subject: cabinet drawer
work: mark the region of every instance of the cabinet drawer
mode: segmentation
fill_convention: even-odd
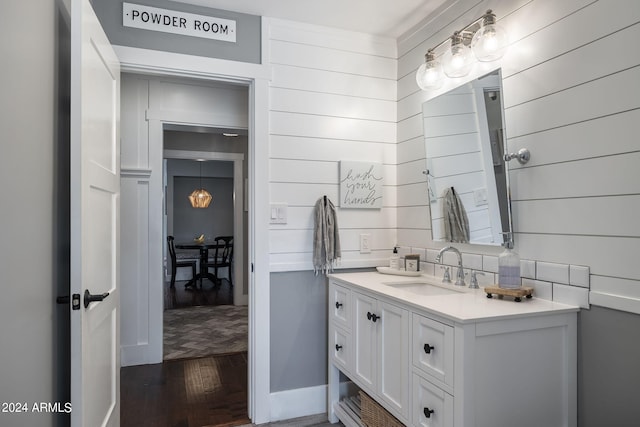
[[[329,331],[329,353],[333,361],[338,365],[347,373],[351,367],[352,347],[351,349],[352,343],[350,334],[332,325],[331,324]]]
[[[452,327],[433,320],[420,315],[413,314],[412,358],[414,366],[420,369],[429,375],[449,386],[453,387],[454,358],[454,330]]]
[[[414,426],[435,427],[453,427],[453,421],[454,401],[452,396],[418,375],[413,374],[413,391],[412,422]]]
[[[351,329],[351,291],[348,289],[334,283],[331,283],[330,290],[329,303],[330,321],[332,321],[346,329]]]

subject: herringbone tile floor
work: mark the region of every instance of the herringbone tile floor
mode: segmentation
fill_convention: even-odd
[[[172,360],[224,354],[247,351],[248,333],[248,307],[244,306],[222,305],[203,306],[166,310],[164,314],[164,360]]]

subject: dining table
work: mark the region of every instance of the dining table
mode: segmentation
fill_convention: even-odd
[[[224,247],[224,244],[219,244],[214,241],[206,242],[208,241],[200,242],[193,241],[189,242],[179,242],[175,244],[175,249],[188,249],[192,250],[195,249],[199,250],[200,258],[200,263],[199,272],[185,285],[185,289],[192,286],[195,288],[199,280],[202,287],[202,279],[208,279],[215,284],[217,283],[217,277],[208,271],[207,264],[209,255],[208,254],[210,249],[214,249],[218,247]]]

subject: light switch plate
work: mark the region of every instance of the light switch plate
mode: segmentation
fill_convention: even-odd
[[[287,224],[288,209],[288,205],[284,203],[272,203],[270,206],[270,224]]]

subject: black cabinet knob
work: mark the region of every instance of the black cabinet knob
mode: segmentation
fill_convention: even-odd
[[[344,347],[341,345],[336,344],[335,347],[336,351],[338,351],[342,348]]]
[[[430,418],[432,416],[430,415],[434,413],[434,410],[430,409],[427,407],[425,407],[424,410],[424,414],[426,418]]]
[[[343,307],[343,304],[338,302],[336,302],[335,305],[336,309],[339,309],[342,305]]]
[[[374,322],[375,323],[378,319],[382,318],[381,317],[377,315],[370,312],[367,312],[367,319]]]
[[[430,344],[426,343],[424,345],[424,350],[426,354],[430,354],[434,347],[429,345]]]

